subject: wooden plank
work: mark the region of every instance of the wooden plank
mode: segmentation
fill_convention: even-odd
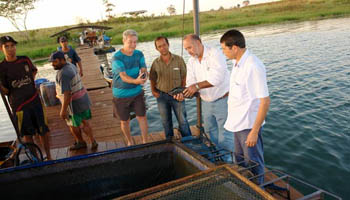
[[[62,148],[59,148],[56,159],[60,159],[69,157],[68,154],[68,150],[69,152],[68,148],[70,147],[66,147]]]
[[[117,147],[117,146],[114,140],[110,140],[112,141],[107,141],[106,144],[107,150],[116,149]]]

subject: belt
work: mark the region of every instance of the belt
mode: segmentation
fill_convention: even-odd
[[[216,100],[216,101],[224,98],[228,96],[229,94],[229,92],[226,93],[221,97]]]

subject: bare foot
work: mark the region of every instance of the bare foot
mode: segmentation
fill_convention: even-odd
[[[127,141],[127,146],[131,146],[134,145],[134,142],[132,138],[130,141]]]

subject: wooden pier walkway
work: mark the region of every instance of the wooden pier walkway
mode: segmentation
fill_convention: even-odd
[[[112,89],[109,88],[99,69],[100,64],[98,58],[93,52],[93,48],[83,46],[76,49],[78,54],[82,58],[83,72],[82,82],[87,89],[92,102],[92,115],[91,126],[93,130],[93,134],[99,144],[98,150],[91,151],[89,143],[88,148],[77,151],[69,151],[68,147],[74,143],[74,139],[69,130],[64,120],[59,117],[60,105],[45,107],[45,108],[50,130],[50,146],[53,159],[57,159],[95,152],[105,151],[111,149],[124,147],[126,146],[126,142],[120,128],[120,123],[118,119],[113,118],[112,99]],[[158,141],[166,138],[163,132],[149,134],[152,141]],[[133,137],[135,144],[141,144],[141,137],[140,134]],[[193,134],[199,134],[197,128],[191,127]],[[84,138],[86,139],[85,135],[83,134]]]

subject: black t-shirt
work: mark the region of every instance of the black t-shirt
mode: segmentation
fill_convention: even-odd
[[[0,64],[0,80],[3,86],[9,90],[9,100],[13,111],[16,111],[19,106],[29,100],[35,95],[37,91],[35,85],[33,73],[37,71],[37,68],[34,66],[29,58],[25,56],[17,56],[17,60],[12,62],[8,62],[4,59]]]

